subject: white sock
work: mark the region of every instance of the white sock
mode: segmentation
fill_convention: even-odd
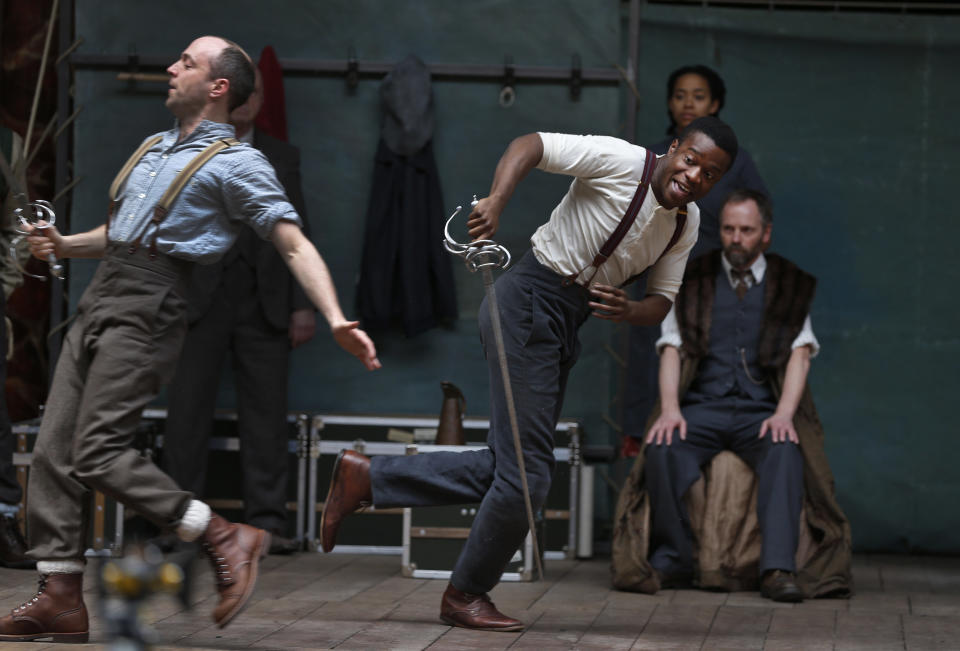
[[[56,574],[84,573],[85,562],[81,560],[47,560],[47,561],[37,561],[37,569],[39,573],[43,575]]]
[[[203,534],[209,524],[212,514],[210,507],[202,501],[196,500],[192,500],[182,518],[180,523],[175,530],[177,534],[184,542],[193,542]]]

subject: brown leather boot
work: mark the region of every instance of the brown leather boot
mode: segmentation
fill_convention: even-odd
[[[214,513],[206,530],[200,539],[202,549],[211,561],[221,599],[213,612],[213,619],[220,628],[224,627],[243,610],[253,592],[258,575],[258,564],[261,557],[265,556],[269,546],[269,534],[262,530],[245,524],[231,523]]]
[[[87,612],[82,596],[83,573],[54,573],[40,576],[38,592],[33,598],[16,608],[8,615],[0,619],[0,641],[26,641],[49,638],[54,642],[87,643],[89,636],[89,625]]]
[[[509,617],[499,612],[487,594],[477,595],[463,592],[455,588],[451,583],[444,592],[441,604],[440,619],[449,625],[472,629],[508,632],[519,631],[524,628],[523,622]]]
[[[337,533],[342,519],[363,506],[369,506],[372,502],[372,490],[370,476],[370,459],[352,450],[342,450],[338,456],[333,469],[330,485],[321,518],[321,546],[325,552],[330,552],[335,546]]]

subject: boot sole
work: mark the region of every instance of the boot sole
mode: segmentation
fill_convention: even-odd
[[[227,613],[217,624],[218,628],[224,628],[237,616],[245,609],[254,591],[258,579],[259,561],[267,555],[271,537],[269,533],[261,530],[258,543],[255,549],[250,562],[250,578],[245,589],[243,594],[232,610]]]
[[[505,627],[493,627],[467,626],[453,619],[443,615],[439,616],[443,622],[451,626],[473,630],[496,632],[515,632],[522,631],[525,627],[524,623]]]
[[[323,534],[324,530],[325,517],[327,512],[327,506],[325,502],[324,508],[321,514],[320,527],[320,544],[322,549],[325,553],[329,553],[335,546],[335,542],[331,543],[328,548]],[[340,467],[341,460],[344,454],[342,449],[338,455],[334,465],[328,490],[326,500],[328,502]]]
[[[4,642],[49,640],[55,643],[87,643],[89,639],[89,632],[67,633],[43,633],[27,635],[0,635],[0,641]]]

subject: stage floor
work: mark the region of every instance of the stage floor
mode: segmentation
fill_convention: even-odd
[[[662,649],[893,650],[960,649],[960,558],[861,555],[855,558],[856,595],[848,600],[817,600],[796,604],[775,604],[754,593],[716,593],[688,590],[670,590],[651,596],[614,591],[609,588],[608,559],[547,562],[547,580],[533,583],[503,583],[491,595],[500,609],[529,623],[523,633],[484,633],[448,627],[438,620],[439,601],[446,582],[402,578],[399,557],[303,553],[286,557],[266,558],[258,587],[247,610],[226,629],[216,629],[209,616],[215,601],[211,574],[205,562],[197,566],[193,609],[185,610],[171,598],[161,596],[151,601],[148,618],[158,634],[159,648],[380,649]],[[6,612],[34,593],[37,578],[34,571],[0,569],[0,610]],[[91,609],[91,647],[107,642],[98,616],[92,563],[86,575],[87,606]],[[33,643],[0,645],[35,650],[62,645]]]

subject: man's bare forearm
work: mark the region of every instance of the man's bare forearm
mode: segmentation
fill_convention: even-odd
[[[332,328],[346,321],[338,300],[336,290],[327,266],[314,246],[303,234],[299,226],[291,222],[281,221],[274,228],[272,238],[276,247],[281,254],[296,279],[303,288],[308,299],[321,313]]]
[[[652,294],[638,301],[629,301],[627,313],[626,321],[632,325],[644,326],[657,325],[661,323],[666,316],[670,309],[672,304],[666,297],[658,294]]]
[[[661,352],[658,378],[661,401],[661,412],[679,411],[679,392],[680,358],[678,349],[671,345],[666,345]]]
[[[98,258],[102,257],[107,244],[106,225],[104,224],[86,232],[63,236],[62,247],[59,257],[74,258]]]
[[[497,165],[489,196],[496,199],[504,206],[514,192],[518,183],[532,170],[536,167],[542,158],[543,152],[543,143],[538,133],[532,133],[514,139],[505,151]]]
[[[810,365],[810,346],[800,346],[792,351],[785,372],[783,389],[777,406],[776,413],[784,417],[792,419],[796,411],[806,383]]]
[[[473,239],[490,239],[497,233],[500,215],[515,190],[517,185],[541,160],[543,153],[543,144],[539,134],[533,133],[514,139],[501,157],[495,170],[494,177],[489,194],[474,205],[467,221],[468,232]]]

